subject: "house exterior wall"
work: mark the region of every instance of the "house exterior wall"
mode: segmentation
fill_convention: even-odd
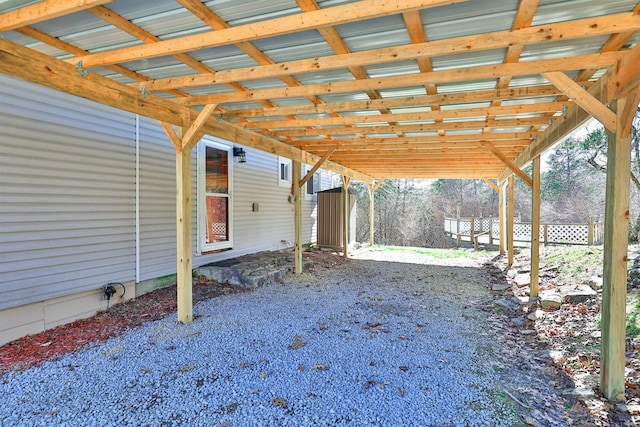
[[[102,285],[111,282],[121,282],[128,288],[124,300],[136,296],[135,283],[174,274],[176,270],[176,248],[175,207],[176,199],[175,152],[161,128],[155,121],[45,88],[0,75],[0,189],[0,345],[21,336],[94,314],[108,303],[102,299]],[[278,159],[272,154],[245,147],[247,163],[233,163],[233,213],[234,243],[232,249],[214,253],[197,253],[197,149],[192,152],[193,228],[193,267],[216,261],[254,252],[292,247],[294,239],[293,205],[287,200],[291,188],[278,187]],[[315,239],[314,197],[303,200],[303,243]],[[258,203],[258,212],[252,210],[252,203]]]

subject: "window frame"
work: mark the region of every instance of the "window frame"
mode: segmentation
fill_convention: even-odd
[[[197,253],[199,254],[226,249],[232,249],[234,240],[233,213],[233,145],[225,141],[214,139],[202,139],[197,146]],[[228,240],[219,242],[207,243],[206,240],[207,217],[206,208],[206,199],[207,195],[214,197],[222,197],[227,199],[228,231]],[[206,193],[206,149],[208,146],[227,153],[227,167],[228,193]]]
[[[311,200],[316,196],[317,192],[321,190],[321,180],[322,178],[321,169],[319,169],[314,172],[313,176],[305,183],[303,194],[304,192],[304,200]],[[305,163],[302,176],[306,176],[306,174],[314,167]],[[309,192],[310,186],[311,188],[311,192]]]
[[[291,188],[292,182],[292,160],[282,156],[278,156],[277,170],[278,186],[281,187]],[[282,166],[285,165],[287,169],[286,169],[288,177],[282,179]]]

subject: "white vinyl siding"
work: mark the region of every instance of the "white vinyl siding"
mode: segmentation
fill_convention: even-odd
[[[176,273],[176,210],[175,151],[157,121],[140,117],[138,131],[138,212],[136,212],[136,119],[134,115],[35,85],[0,76],[0,215],[0,310],[88,291],[97,291],[108,282],[128,282],[136,280],[136,266],[141,281]],[[231,249],[204,255],[197,253],[197,149],[192,150],[192,246],[194,267],[211,262],[266,250],[289,248],[294,244],[293,205],[289,200],[291,186],[280,187],[274,176],[279,167],[279,156],[243,146],[248,155],[246,163],[233,162],[233,245]],[[315,197],[303,201],[303,244],[315,240]],[[136,236],[139,232],[139,257],[136,261]]]
[[[140,280],[145,280],[176,273],[176,205],[175,150],[157,121],[146,118],[140,117],[139,123],[140,183],[139,221],[140,225]]]
[[[0,144],[3,153],[0,160],[0,309],[98,288],[109,281],[132,281],[135,268],[135,216],[135,154],[134,147],[135,129],[133,115],[0,75]]]

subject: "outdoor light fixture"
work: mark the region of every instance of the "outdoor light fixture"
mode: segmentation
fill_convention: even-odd
[[[234,147],[233,150],[233,156],[239,158],[239,163],[245,163],[246,161],[246,153],[243,148],[239,147]]]

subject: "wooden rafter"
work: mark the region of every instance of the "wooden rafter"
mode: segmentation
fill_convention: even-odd
[[[410,10],[438,6],[460,2],[465,0],[373,0],[363,3],[362,7],[352,4],[343,5],[319,10],[303,15],[295,15],[228,28],[222,31],[210,32],[161,41],[148,45],[134,46],[82,56],[76,60],[81,60],[84,67],[88,68],[181,53],[196,50],[287,34],[299,31],[315,29],[331,25],[337,25],[360,20],[374,18]]]
[[[257,117],[274,116],[300,114],[316,114],[351,111],[381,110],[386,108],[420,106],[435,104],[458,104],[488,101],[496,99],[505,100],[512,100],[520,98],[534,98],[560,95],[562,92],[550,85],[535,86],[463,93],[446,93],[430,95],[388,98],[362,101],[338,102],[327,103],[318,105],[299,105],[287,107],[280,107],[257,109],[228,110],[220,114],[220,118]]]
[[[430,81],[436,83],[448,83],[474,81],[485,79],[499,78],[503,76],[523,76],[554,71],[565,71],[579,69],[586,63],[599,67],[609,67],[616,63],[623,55],[620,51],[607,53],[580,55],[567,58],[559,58],[525,62],[527,63],[499,64],[430,72],[363,80],[349,81],[343,81],[278,89],[266,89],[237,94],[223,94],[196,96],[176,101],[190,105],[202,105],[213,102],[220,103],[265,99],[288,98],[298,96],[342,93],[386,89],[419,85],[425,81]]]
[[[552,25],[532,27],[510,31],[506,31],[434,41],[352,53],[345,53],[342,48],[339,55],[331,56],[222,71],[178,78],[157,79],[147,85],[148,90],[162,90],[193,87],[247,80],[278,77],[293,74],[299,74],[347,68],[405,60],[418,59],[427,61],[430,57],[510,47],[522,43],[545,42],[605,34],[611,34],[615,29],[607,23],[616,22],[616,27],[625,30],[640,29],[640,16],[632,14],[619,15],[588,19]],[[420,70],[423,73],[434,71],[430,65],[423,65]],[[360,79],[367,79],[365,72],[356,72]],[[505,89],[508,85],[508,79],[506,84],[501,85],[500,89]],[[436,91],[426,91],[431,95],[435,95]],[[518,61],[508,61],[513,64]]]
[[[299,119],[295,122],[297,126],[319,126],[372,123],[377,124],[387,122],[445,119],[456,119],[470,117],[482,117],[488,115],[505,115],[532,114],[548,112],[559,112],[563,110],[563,106],[568,107],[570,101],[560,102],[529,104],[524,104],[484,108],[468,108],[410,113],[384,114],[373,114],[365,116],[344,116],[325,118],[319,118]],[[249,127],[257,127],[269,129],[292,126],[288,120],[266,120],[247,123]]]
[[[34,24],[90,8],[103,4],[111,2],[115,0],[42,0],[42,1],[7,12],[0,14],[0,33],[12,30]]]

